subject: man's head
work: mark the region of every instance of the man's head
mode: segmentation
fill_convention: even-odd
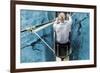
[[[62,22],[64,22],[65,18],[65,14],[62,12],[58,15],[58,19]]]

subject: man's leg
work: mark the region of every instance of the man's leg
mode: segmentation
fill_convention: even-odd
[[[64,58],[61,58],[61,61],[64,61]]]

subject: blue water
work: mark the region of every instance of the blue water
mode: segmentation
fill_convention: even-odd
[[[70,38],[72,49],[72,54],[70,56],[70,60],[85,60],[89,59],[89,13],[78,13],[74,12],[72,17],[73,21],[72,27],[71,38]],[[21,32],[21,50],[20,54],[21,54],[20,60],[21,58],[21,63],[30,62],[40,62],[51,61],[55,61],[56,59],[55,55],[53,53],[39,38],[33,33],[26,31],[25,32]],[[57,12],[47,11],[42,11],[26,10],[21,10],[20,12],[21,18],[20,16],[21,23],[20,21],[21,25],[21,30],[23,30],[34,25],[41,25],[41,24],[52,20],[55,19],[56,13]],[[52,48],[54,47],[53,29],[52,25],[42,30],[37,32],[39,35],[40,36],[46,41],[48,45]],[[87,17],[86,18],[86,19],[83,18]],[[83,21],[81,20],[84,19]],[[79,22],[80,20],[80,24]]]

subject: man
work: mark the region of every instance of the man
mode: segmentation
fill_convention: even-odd
[[[69,34],[71,31],[72,19],[70,15],[68,13],[66,16],[67,16],[65,21],[65,18],[65,14],[63,13],[59,13],[58,17],[57,17],[55,22],[54,23],[53,28],[54,26],[54,30],[56,34],[56,41],[55,48],[56,56],[60,57],[63,62],[64,58],[66,58],[66,55],[67,49],[70,49],[69,36]]]

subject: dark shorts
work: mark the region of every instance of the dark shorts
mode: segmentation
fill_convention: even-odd
[[[63,44],[56,42],[55,45],[55,50],[56,56],[60,57],[61,58],[65,58],[67,54],[67,52],[70,48],[70,42],[65,43]]]

